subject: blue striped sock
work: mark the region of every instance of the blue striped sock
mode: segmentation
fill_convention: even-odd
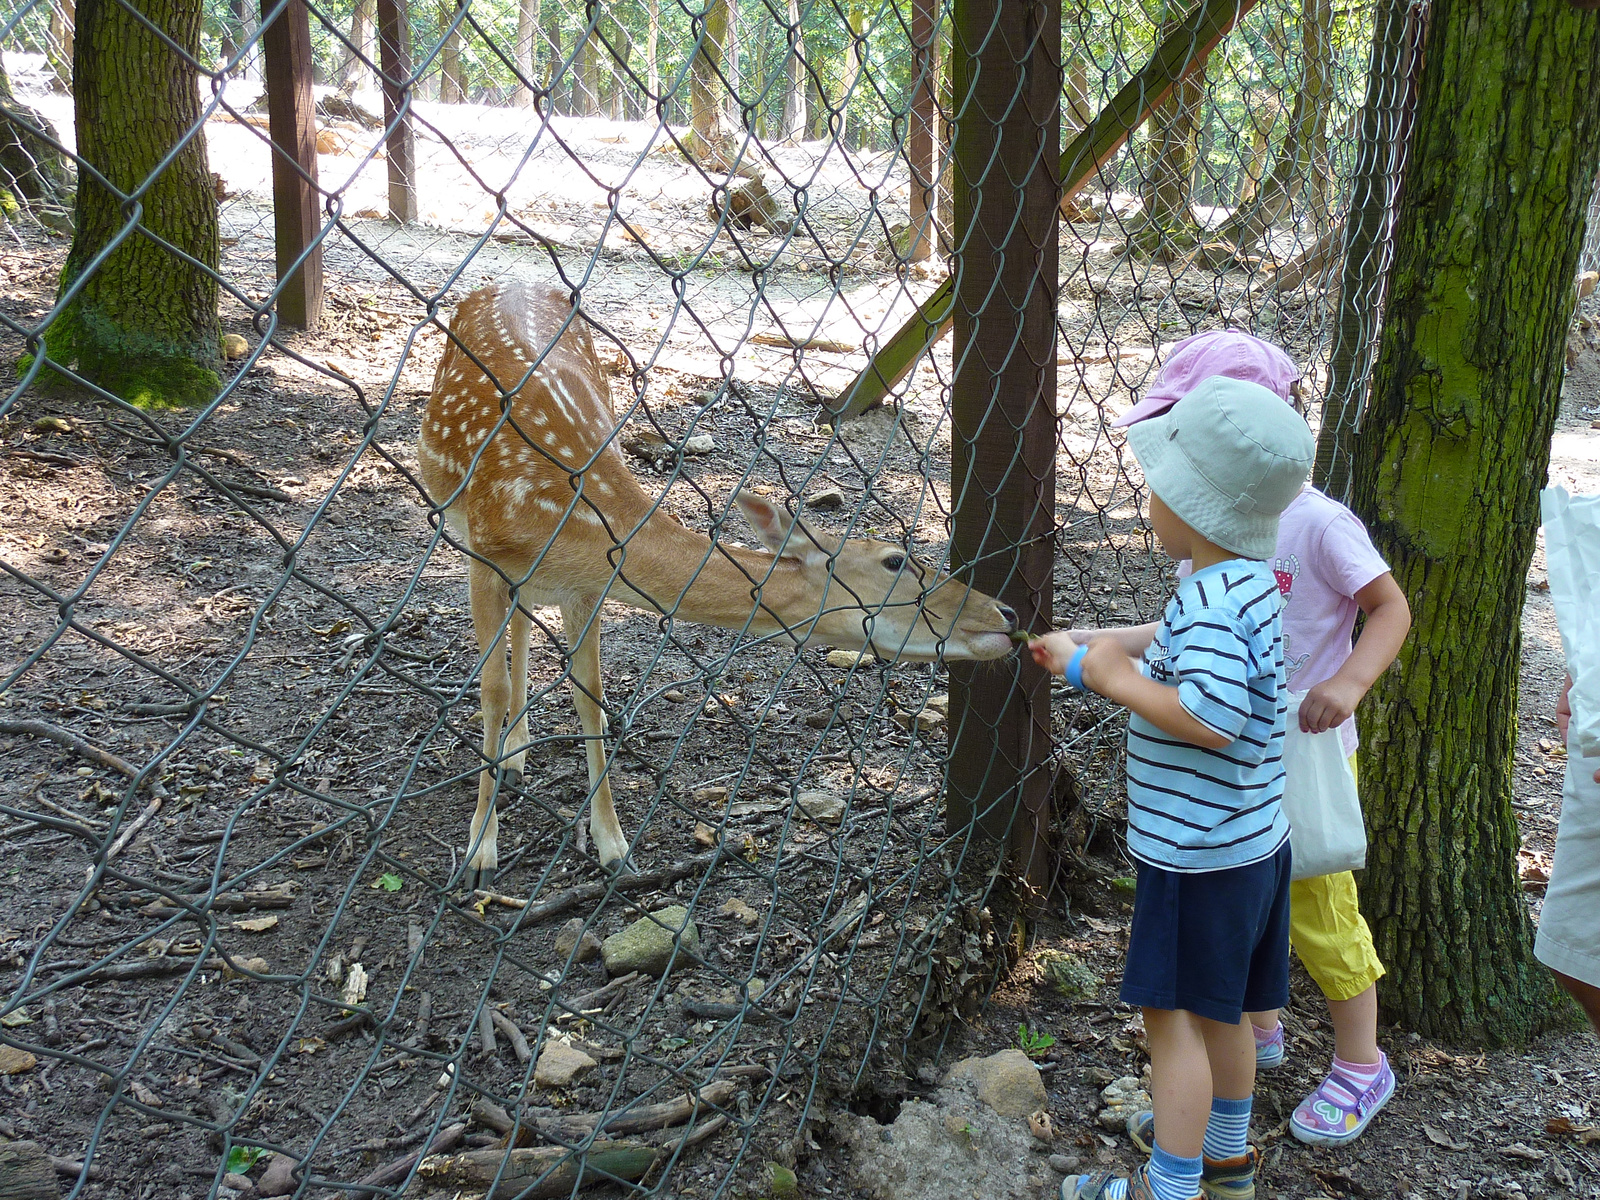
[[[1194,1200],[1199,1195],[1203,1164],[1202,1157],[1184,1158],[1167,1153],[1157,1141],[1148,1165],[1146,1178],[1151,1193],[1155,1200]]]
[[[1214,1096],[1203,1145],[1203,1154],[1207,1159],[1220,1160],[1240,1156],[1246,1152],[1252,1105],[1251,1098],[1227,1099]]]

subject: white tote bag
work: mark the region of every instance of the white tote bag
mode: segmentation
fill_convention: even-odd
[[[1299,729],[1298,710],[1305,693],[1290,693],[1283,758],[1286,778],[1283,807],[1290,826],[1292,861],[1291,879],[1296,880],[1361,869],[1365,866],[1367,842],[1356,782],[1337,729],[1307,735]]]

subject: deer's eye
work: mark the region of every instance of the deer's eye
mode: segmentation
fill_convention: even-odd
[[[902,555],[895,554],[885,557],[882,561],[882,566],[889,572],[897,573],[904,568],[907,559]]]

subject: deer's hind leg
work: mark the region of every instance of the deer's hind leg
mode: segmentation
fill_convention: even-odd
[[[504,579],[494,568],[473,558],[469,568],[470,599],[476,639],[483,662],[480,679],[483,732],[482,751],[486,766],[480,774],[477,805],[471,821],[465,884],[470,889],[488,889],[492,884],[498,863],[497,846],[498,818],[495,807],[497,765],[502,754],[502,733],[512,695],[512,681],[507,670],[506,649],[502,636],[511,597]],[[527,675],[523,675],[524,695]]]
[[[564,632],[571,652],[571,680],[574,702],[583,729],[590,782],[590,829],[596,853],[602,866],[620,869],[625,863],[629,845],[616,813],[608,777],[604,737],[609,725],[604,711],[599,646],[598,597],[583,597],[561,603]]]
[[[510,752],[504,764],[513,781],[520,781],[525,771],[527,747],[530,741],[528,706],[528,671],[532,618],[519,597],[513,592],[510,628],[511,653],[509,714],[513,723],[506,741],[506,749]]]

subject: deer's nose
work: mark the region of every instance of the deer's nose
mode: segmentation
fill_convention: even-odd
[[[1006,633],[1014,632],[1018,627],[1018,620],[1017,615],[1012,608],[1004,604],[999,604],[997,607],[1000,615],[1006,623]]]

